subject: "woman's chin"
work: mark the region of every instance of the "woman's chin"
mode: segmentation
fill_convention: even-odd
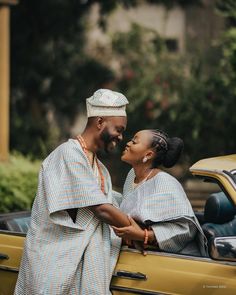
[[[127,162],[127,158],[125,154],[122,154],[121,159],[121,161],[126,162]]]
[[[125,155],[127,154],[123,154],[121,157],[121,161],[125,162],[126,163],[130,164],[129,158]]]

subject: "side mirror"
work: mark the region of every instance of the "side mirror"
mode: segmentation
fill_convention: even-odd
[[[220,237],[214,238],[213,242],[211,244],[210,250],[210,254],[211,258],[216,260],[227,261],[236,262],[236,236],[231,236],[233,237]]]

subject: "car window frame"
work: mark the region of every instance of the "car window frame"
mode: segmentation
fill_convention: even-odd
[[[192,256],[184,254],[172,253],[161,251],[152,251],[148,250],[146,251],[147,255],[151,255],[165,257],[169,257],[175,259],[192,260],[210,263],[217,264],[229,265],[234,266],[236,267],[236,262],[216,260],[211,259],[213,258],[208,257],[196,256]],[[132,248],[128,248],[128,246],[122,246],[121,251],[135,253],[140,253],[140,255],[142,255],[140,251],[136,249]]]

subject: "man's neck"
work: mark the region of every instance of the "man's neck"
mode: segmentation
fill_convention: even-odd
[[[85,142],[86,146],[88,150],[94,153],[97,153],[98,149],[97,141],[95,137],[91,131],[86,129],[85,129],[83,133],[81,135],[83,139]]]

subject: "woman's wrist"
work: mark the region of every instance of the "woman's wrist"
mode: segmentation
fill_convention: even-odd
[[[144,241],[145,231],[142,229],[141,228],[139,232],[136,240],[139,241],[143,242]]]
[[[152,229],[148,230],[148,238],[149,236],[148,240],[151,244],[152,243],[156,241],[155,235]]]

